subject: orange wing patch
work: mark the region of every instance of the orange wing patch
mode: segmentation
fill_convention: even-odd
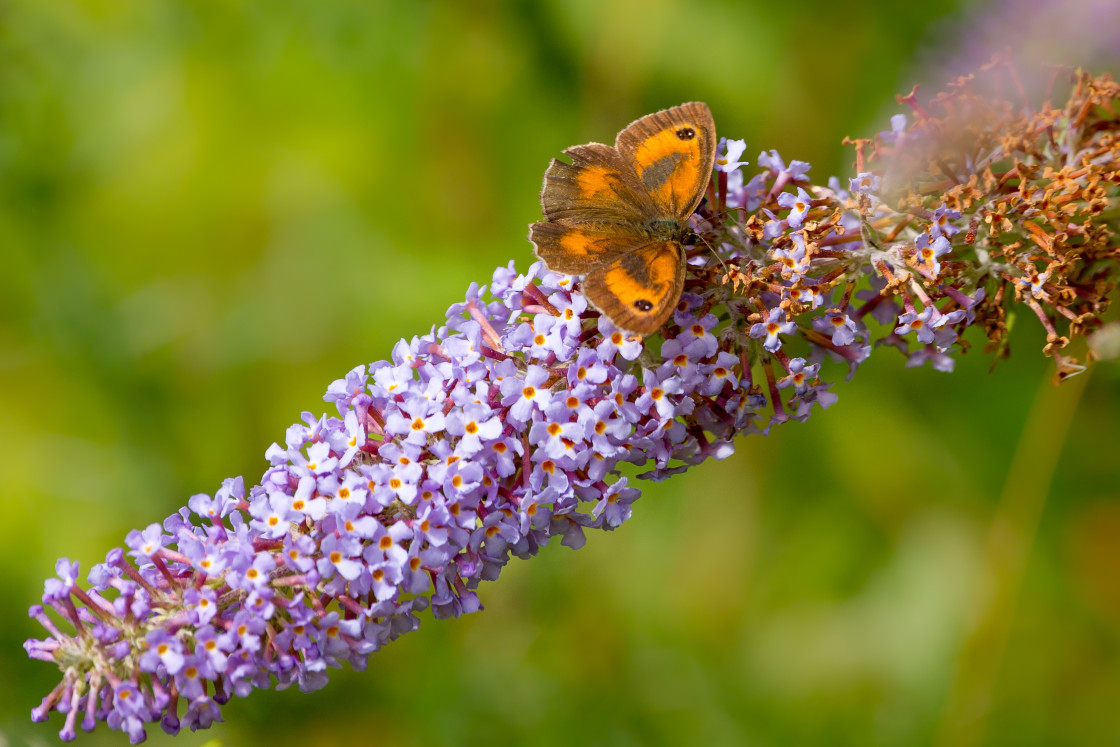
[[[684,207],[692,199],[700,185],[700,144],[693,128],[683,127],[677,129],[666,130],[641,142],[634,154],[635,169],[644,187],[656,203],[668,207],[671,216],[682,216],[685,212]]]
[[[581,168],[576,177],[580,197],[586,200],[599,201],[617,199],[617,189],[616,185],[619,179],[617,171],[605,167],[592,166]]]
[[[624,262],[611,267],[604,272],[603,281],[616,297],[625,304],[642,311],[648,311],[647,305],[652,308],[657,302],[674,283],[679,264],[676,251],[666,251],[649,258],[642,268],[642,274],[637,276]]]
[[[594,237],[583,231],[572,229],[561,235],[559,243],[561,250],[570,255],[583,258],[597,254],[596,248],[593,243]]]

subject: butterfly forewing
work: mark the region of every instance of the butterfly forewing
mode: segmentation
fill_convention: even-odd
[[[544,217],[550,221],[565,221],[569,223],[597,223],[631,225],[640,221],[654,209],[651,199],[639,185],[632,168],[614,147],[596,143],[568,148],[563,152],[573,160],[570,164],[554,158],[545,174],[541,198]]]
[[[714,163],[716,148],[714,121],[707,106],[701,103],[693,102],[643,117],[624,129],[616,139],[616,148],[633,169],[643,188],[664,217],[685,218],[695,211],[708,184]]]

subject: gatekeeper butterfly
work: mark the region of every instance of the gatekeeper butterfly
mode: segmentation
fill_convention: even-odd
[[[614,147],[596,142],[563,150],[572,163],[553,159],[545,174],[541,200],[545,220],[531,225],[529,238],[539,259],[553,272],[584,276],[581,289],[590,303],[622,330],[643,336],[656,332],[668,319],[681,296],[685,269],[685,246],[696,242],[688,221],[703,196],[713,168],[716,148],[715,125],[708,106],[694,101],[637,119],[618,134]]]

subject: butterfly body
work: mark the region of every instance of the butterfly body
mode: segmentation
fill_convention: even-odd
[[[644,235],[654,238],[684,243],[696,237],[687,221],[668,219],[655,219],[646,222],[642,227]]]
[[[619,133],[614,148],[597,142],[565,149],[571,164],[554,158],[545,174],[541,198],[545,221],[531,225],[529,234],[537,255],[551,271],[583,276],[582,289],[589,301],[621,329],[643,336],[657,331],[668,318],[682,293],[685,269],[685,247],[697,241],[688,221],[703,196],[715,161],[715,126],[706,104],[689,103],[640,118]]]

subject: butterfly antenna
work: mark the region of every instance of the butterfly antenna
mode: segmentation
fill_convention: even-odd
[[[711,251],[713,255],[720,263],[723,267],[725,271],[730,271],[727,265],[712,245],[701,235],[697,234],[697,238]]]

